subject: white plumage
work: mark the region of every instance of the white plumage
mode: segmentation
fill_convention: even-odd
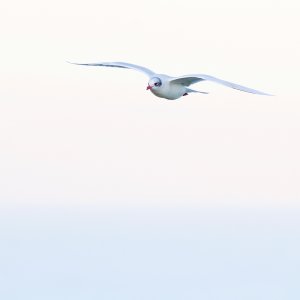
[[[201,81],[211,81],[234,89],[249,93],[261,95],[271,95],[251,88],[250,88],[227,81],[208,75],[202,74],[198,74],[186,75],[178,77],[173,77],[166,75],[158,74],[147,68],[138,65],[122,62],[101,62],[99,63],[71,63],[73,64],[87,66],[94,66],[115,67],[119,68],[132,69],[143,73],[148,76],[149,80],[147,90],[151,90],[151,91],[155,96],[171,100],[174,100],[187,95],[192,92],[198,93],[207,94],[206,92],[199,91],[188,88],[191,85]]]

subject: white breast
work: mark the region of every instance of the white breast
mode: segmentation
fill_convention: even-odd
[[[167,81],[168,82],[164,82],[162,86],[158,89],[151,89],[151,92],[156,96],[161,98],[165,98],[170,100],[174,100],[179,98],[182,97],[185,92],[186,92],[186,88],[182,85],[176,84],[171,83]]]

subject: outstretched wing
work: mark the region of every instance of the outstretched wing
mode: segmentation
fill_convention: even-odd
[[[267,95],[271,96],[271,95],[254,89],[243,86],[214,77],[209,75],[201,74],[197,74],[193,75],[186,75],[181,77],[177,77],[170,80],[171,83],[180,84],[185,85],[183,86],[188,86],[195,83],[205,80],[211,81],[231,88],[250,93],[263,95]]]
[[[149,69],[138,65],[122,62],[108,62],[90,63],[77,63],[69,62],[69,63],[77,65],[90,66],[96,66],[113,67],[120,68],[131,69],[142,72],[150,77],[152,77],[155,73]]]

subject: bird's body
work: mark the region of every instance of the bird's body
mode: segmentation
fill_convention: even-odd
[[[72,63],[77,65],[92,66],[96,66],[115,67],[120,68],[133,69],[141,72],[147,75],[149,79],[147,90],[150,89],[153,94],[158,97],[163,98],[170,100],[175,100],[190,93],[199,93],[208,94],[205,92],[194,90],[189,88],[189,86],[198,82],[206,80],[221,84],[231,88],[250,93],[254,94],[265,95],[270,95],[263,92],[256,90],[217,78],[209,75],[201,74],[186,75],[179,77],[173,77],[166,75],[162,74],[158,74],[144,67],[132,64],[121,62],[108,62],[104,63]]]
[[[188,92],[186,91],[186,87],[182,85],[174,84],[170,81],[172,77],[166,75],[160,74],[156,74],[154,75],[155,77],[153,78],[158,78],[160,79],[162,83],[160,87],[158,88],[149,88],[152,93],[156,96],[162,98],[164,98],[170,100],[174,100],[179,98]]]

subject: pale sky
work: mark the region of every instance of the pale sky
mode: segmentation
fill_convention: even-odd
[[[299,73],[300,67],[299,2],[290,0],[215,1],[79,1],[55,0],[48,3],[30,0],[26,1],[8,1],[0,4],[0,232],[0,280],[4,283],[0,290],[0,299],[175,299],[283,299],[299,299],[300,203],[300,108]],[[209,74],[275,95],[266,97],[243,93],[210,83],[200,83],[194,87],[208,91],[209,95],[193,94],[175,101],[156,98],[146,89],[147,77],[130,70],[72,66],[66,60],[81,62],[122,61],[143,65],[157,72],[176,76],[194,73]]]

